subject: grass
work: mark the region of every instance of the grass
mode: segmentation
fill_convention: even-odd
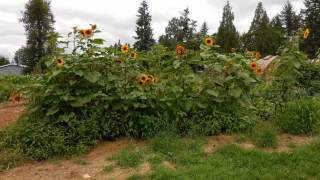
[[[26,159],[18,153],[15,151],[10,149],[0,150],[0,172],[4,171],[19,165],[23,163]]]
[[[277,145],[278,141],[277,136],[277,132],[275,128],[271,125],[266,123],[262,124],[258,124],[253,131],[252,135],[251,136],[253,137],[251,137],[254,143],[257,147],[264,148],[275,148]]]
[[[139,166],[142,162],[143,157],[141,152],[136,148],[132,146],[129,146],[129,147],[125,149],[120,151],[112,156],[111,159],[112,160],[116,162],[116,164],[122,168],[133,168]]]
[[[260,150],[245,150],[235,145],[229,145],[212,154],[204,155],[196,149],[192,151],[186,147],[179,150],[172,151],[179,154],[174,154],[175,159],[183,160],[192,158],[192,161],[181,161],[184,163],[178,163],[175,169],[166,168],[162,166],[158,166],[148,175],[148,179],[164,180],[171,179],[193,179],[197,180],[216,179],[283,179],[320,179],[320,139],[312,144],[306,146],[295,150],[293,153],[267,153]],[[160,153],[165,153],[163,148]],[[190,155],[194,155],[191,158]]]
[[[103,170],[104,172],[108,173],[112,172],[115,167],[114,165],[108,165],[104,166]]]

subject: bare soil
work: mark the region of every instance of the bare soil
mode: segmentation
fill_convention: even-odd
[[[19,102],[15,103],[7,102],[9,103],[0,104],[0,128],[7,126],[9,123],[14,121],[18,119],[25,111],[25,102]]]

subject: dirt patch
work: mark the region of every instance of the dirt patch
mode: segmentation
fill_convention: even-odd
[[[298,136],[286,134],[280,134],[282,135],[278,135],[278,142],[276,147],[274,148],[265,148],[263,149],[264,151],[269,153],[278,152],[289,152],[296,147],[304,145],[309,144],[313,141],[314,137],[308,136]],[[251,150],[256,148],[252,141],[248,140],[243,143],[237,144],[241,147],[247,150]]]
[[[32,162],[24,164],[23,166],[17,167],[2,173],[0,173],[0,179],[3,180],[54,180],[58,179],[61,180],[72,180],[87,179],[85,178],[88,174],[89,179],[102,179],[104,180],[109,178],[120,179],[125,179],[131,175],[138,173],[142,174],[147,173],[151,169],[149,163],[144,163],[136,169],[123,169],[116,167],[109,173],[104,172],[103,169],[106,165],[110,165],[114,163],[106,159],[113,154],[121,149],[126,148],[130,144],[132,144],[139,147],[144,146],[144,142],[131,140],[128,138],[122,138],[118,140],[113,142],[104,142],[100,143],[87,154],[76,158],[77,159],[81,159],[85,164],[76,163],[75,159],[64,160],[60,160],[41,162]]]
[[[211,153],[215,152],[218,148],[228,144],[232,144],[235,140],[235,136],[233,135],[220,135],[216,136],[208,137],[207,140],[206,138],[207,142],[204,147],[204,152],[207,153]]]
[[[21,102],[13,104],[8,102],[9,103],[0,104],[0,128],[7,126],[10,123],[18,119],[25,111],[25,102]]]
[[[175,169],[176,167],[174,164],[168,161],[165,161],[162,163],[164,167],[171,169]]]

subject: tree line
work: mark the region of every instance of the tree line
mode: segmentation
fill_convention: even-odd
[[[310,37],[301,44],[301,48],[311,57],[314,57],[320,46],[320,0],[304,0],[305,8],[298,13],[294,9],[290,1],[287,1],[280,12],[274,17],[270,19],[261,1],[258,4],[248,32],[241,34],[238,32],[234,24],[235,17],[229,1],[224,5],[222,18],[217,32],[213,34],[208,34],[209,30],[207,22],[202,23],[199,31],[196,30],[198,22],[189,18],[190,10],[187,8],[180,12],[180,17],[173,17],[168,23],[165,29],[165,33],[159,37],[157,41],[154,39],[153,30],[151,26],[152,20],[147,1],[143,0],[138,10],[134,40],[135,38],[136,42],[132,46],[138,51],[148,51],[154,44],[160,44],[172,49],[178,44],[184,45],[187,49],[198,50],[200,44],[205,37],[210,36],[214,37],[217,44],[221,46],[221,52],[229,52],[231,48],[240,51],[259,51],[262,55],[277,54],[278,49],[291,37],[296,33],[299,28],[310,29]],[[24,25],[27,38],[26,45],[22,47],[15,53],[14,60],[17,64],[22,64],[27,65],[26,72],[31,72],[42,67],[42,58],[53,53],[52,48],[52,43],[50,43],[50,36],[54,31],[54,17],[50,7],[50,0],[29,0],[26,4],[20,20]],[[112,46],[117,49],[122,45],[120,41]]]

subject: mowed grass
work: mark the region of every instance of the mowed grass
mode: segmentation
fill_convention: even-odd
[[[319,139],[311,144],[299,148],[289,153],[268,153],[259,149],[251,150],[245,150],[236,145],[228,145],[211,154],[205,154],[201,148],[202,140],[194,139],[185,139],[169,137],[159,137],[152,140],[150,144],[151,153],[153,153],[153,158],[149,159],[149,163],[152,164],[152,170],[148,173],[143,175],[139,174],[134,175],[128,179],[151,179],[162,180],[175,179],[179,180],[192,179],[198,180],[217,179],[245,179],[280,179],[320,179],[320,141]],[[174,168],[163,165],[164,160],[174,164]]]

